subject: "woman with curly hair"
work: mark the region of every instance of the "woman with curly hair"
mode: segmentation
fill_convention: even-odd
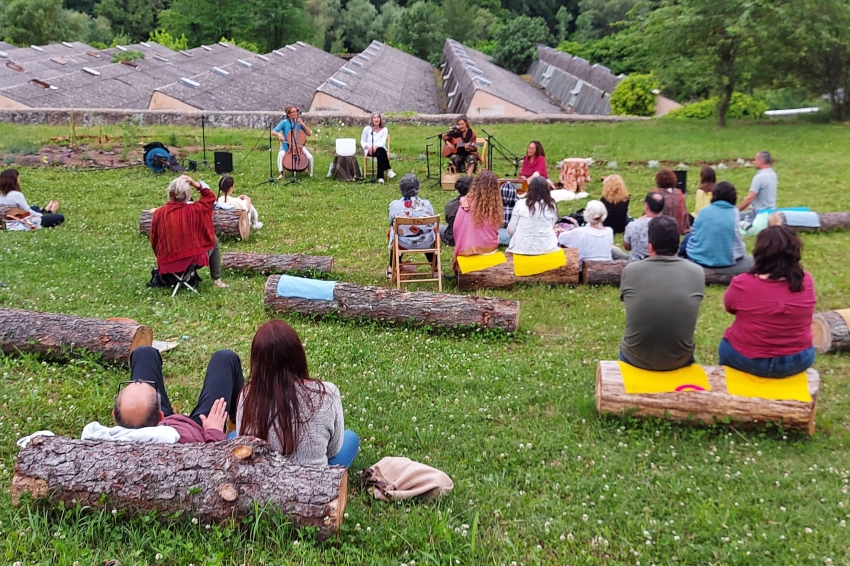
[[[624,232],[626,226],[631,220],[628,213],[630,198],[628,190],[621,176],[617,175],[609,175],[604,178],[603,183],[603,188],[601,200],[607,211],[607,216],[603,224],[606,227],[610,227],[615,234]]]
[[[655,177],[656,187],[652,192],[662,194],[664,198],[664,208],[662,215],[671,217],[675,219],[678,225],[680,235],[686,234],[690,228],[690,218],[687,212],[683,193],[680,189],[676,188],[677,180],[675,173],[669,169],[665,168],[658,171]]]
[[[467,196],[461,198],[460,205],[453,226],[455,245],[453,260],[459,255],[463,256],[490,253],[498,249],[499,239],[499,229],[502,225],[504,212],[500,189],[496,175],[492,171],[483,170],[474,179]]]

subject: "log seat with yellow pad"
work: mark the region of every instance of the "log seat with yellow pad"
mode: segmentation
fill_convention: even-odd
[[[769,423],[779,424],[782,428],[804,430],[810,435],[814,433],[817,398],[820,382],[818,372],[812,368],[798,375],[780,379],[760,378],[723,366],[701,366],[697,364],[670,372],[655,372],[639,369],[619,361],[600,361],[597,368],[596,385],[596,403],[599,414],[628,415],[659,418],[677,421],[694,421],[710,424],[730,419],[741,424],[764,427]]]
[[[505,261],[486,268],[465,273],[459,272],[457,278],[458,289],[462,291],[481,289],[505,289],[510,288],[517,284],[530,284],[545,283],[563,285],[573,285],[579,283],[579,270],[578,249],[565,248],[558,253],[563,253],[565,261],[557,263],[558,267],[552,268],[530,275],[520,275],[527,269],[538,271],[533,264],[548,258],[534,258],[524,257],[521,265],[515,265],[514,254],[504,252]]]

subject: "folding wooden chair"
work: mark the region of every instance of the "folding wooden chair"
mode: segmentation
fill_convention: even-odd
[[[394,218],[392,229],[393,233],[391,281],[395,283],[398,290],[403,283],[434,281],[438,282],[438,290],[442,293],[442,272],[440,254],[440,243],[439,230],[440,216],[431,216],[415,218],[398,216]],[[435,233],[435,242],[433,247],[425,249],[404,249],[399,246],[399,230],[401,226],[419,226],[423,229],[433,229]],[[423,265],[429,266],[430,272],[402,273],[401,258],[403,254],[433,254],[433,260],[421,262],[413,262],[405,264],[417,268]]]

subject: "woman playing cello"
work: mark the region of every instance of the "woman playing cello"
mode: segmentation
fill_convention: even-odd
[[[474,175],[479,158],[475,144],[476,138],[475,132],[470,127],[468,116],[462,115],[457,120],[457,127],[444,134],[443,138],[444,142],[443,155],[450,158],[450,166],[457,173],[465,173],[470,176]]]
[[[281,146],[278,155],[278,160],[279,178],[284,178],[284,159],[290,150],[290,141],[293,136],[298,137],[300,132],[307,136],[311,136],[312,132],[304,123],[301,119],[299,110],[295,105],[290,105],[285,108],[286,118],[280,121],[274,129],[278,136]],[[296,167],[296,170],[302,171],[309,168],[309,175],[313,177],[314,158],[305,147],[299,145],[296,149],[301,153],[298,157],[300,165]]]

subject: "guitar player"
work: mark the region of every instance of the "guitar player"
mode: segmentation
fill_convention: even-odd
[[[473,176],[480,158],[475,144],[476,138],[475,132],[471,129],[468,117],[463,115],[456,120],[457,127],[444,134],[444,155],[450,159],[450,170],[454,173],[465,171],[467,175]]]

